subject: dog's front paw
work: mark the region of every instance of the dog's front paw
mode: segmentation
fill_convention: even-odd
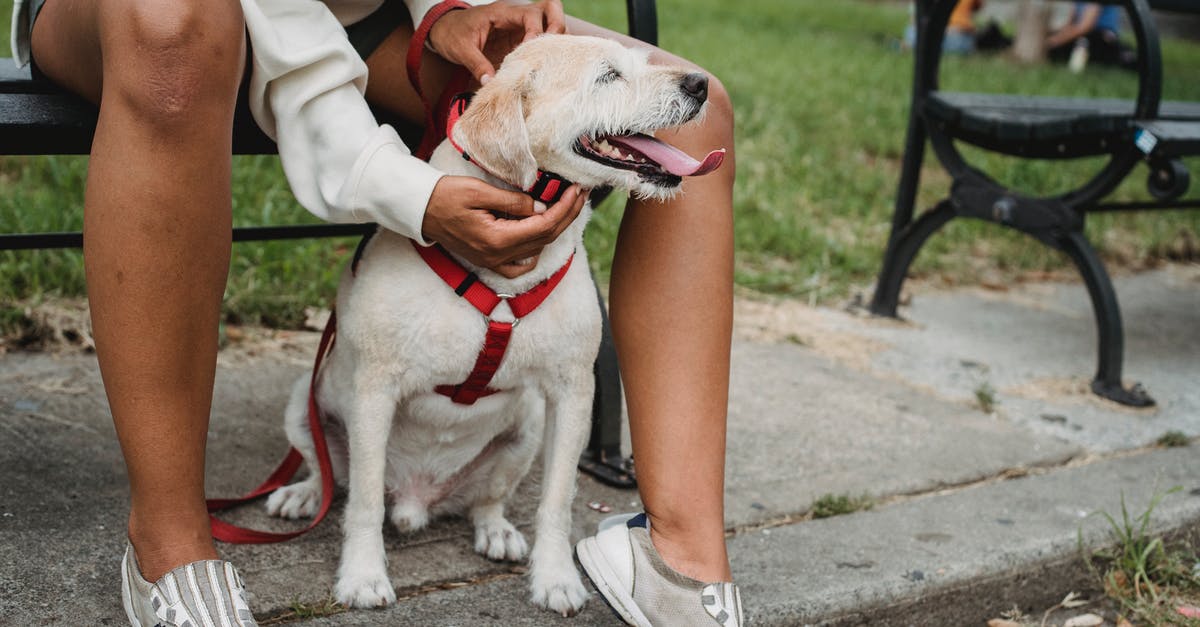
[[[271,493],[266,503],[267,512],[273,516],[290,519],[295,519],[305,517],[312,517],[318,511],[322,496],[320,483],[307,479],[305,481],[282,487]]]
[[[372,574],[362,573],[339,577],[334,587],[334,596],[337,601],[348,607],[359,608],[372,608],[386,606],[395,602],[396,598],[395,593],[388,578],[385,573]]]
[[[520,561],[528,554],[528,545],[524,535],[507,520],[502,518],[477,523],[475,529],[475,551],[480,554],[492,560]]]
[[[573,565],[569,562],[565,567],[559,566],[549,569],[533,567],[531,578],[531,600],[534,604],[549,609],[567,617],[577,614],[584,606],[589,595]]]

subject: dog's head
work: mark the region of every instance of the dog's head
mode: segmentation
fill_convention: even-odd
[[[713,151],[701,162],[652,137],[656,130],[680,125],[700,115],[706,102],[708,79],[704,74],[673,67],[649,65],[646,54],[602,38],[562,35],[544,35],[520,45],[505,59],[492,80],[475,95],[470,106],[453,129],[454,139],[482,167],[496,176],[525,190],[533,184],[539,169],[554,172],[586,188],[609,186],[643,197],[663,199],[676,192],[684,176],[702,175],[719,167],[724,151]]]

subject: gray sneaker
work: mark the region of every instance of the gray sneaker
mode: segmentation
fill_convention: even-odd
[[[726,627],[740,627],[744,625],[739,591],[733,583],[704,583],[687,577],[673,570],[661,558],[650,539],[648,519],[644,513],[631,517],[627,515],[609,518],[602,522],[598,534],[579,541],[575,550],[585,572],[610,606],[626,623],[640,627],[657,627],[711,625]]]
[[[246,601],[244,584],[231,563],[219,560],[208,560],[193,562],[170,571],[155,583],[150,583],[143,578],[132,546],[128,544],[122,564],[122,598],[124,607],[132,627],[204,627],[210,625],[219,625],[223,627],[258,627]]]

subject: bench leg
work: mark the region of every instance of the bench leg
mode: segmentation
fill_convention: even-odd
[[[924,213],[915,221],[898,231],[893,237],[885,254],[881,270],[869,310],[876,315],[891,317],[896,317],[900,291],[910,265],[926,240],[956,215],[951,201],[944,200],[933,209]]]
[[[623,398],[619,368],[606,308],[597,288],[597,295],[603,321],[601,347],[595,364],[595,395],[593,403],[592,431],[589,442],[579,461],[580,470],[606,484],[619,488],[632,489],[637,487],[632,459],[624,457],[621,452],[621,429]]]
[[[1078,268],[1086,284],[1093,307],[1098,333],[1098,370],[1091,387],[1095,394],[1123,405],[1135,407],[1153,406],[1155,402],[1139,383],[1125,389],[1121,379],[1123,363],[1123,330],[1118,301],[1111,280],[1102,263],[1082,232],[1071,231],[1060,239],[1059,243]]]

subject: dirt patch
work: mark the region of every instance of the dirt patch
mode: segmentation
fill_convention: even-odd
[[[734,339],[763,343],[791,343],[811,349],[835,361],[868,372],[874,355],[891,347],[887,343],[845,330],[848,322],[876,325],[906,325],[910,323],[884,318],[871,318],[845,311],[811,306],[795,300],[770,297],[751,292],[739,294],[735,301]],[[33,303],[15,303],[7,306],[7,323],[0,338],[0,353],[15,350],[61,353],[95,351],[87,299],[64,299]],[[218,358],[223,365],[231,365],[267,355],[310,364],[318,342],[319,332],[330,314],[326,309],[310,308],[306,313],[305,330],[289,330],[224,324],[220,332],[221,353]]]
[[[807,347],[826,357],[860,370],[868,370],[874,355],[891,347],[885,342],[840,329],[836,317],[857,317],[850,313],[810,306],[793,300],[748,296],[740,296],[735,300],[734,315],[734,339],[764,343],[791,343]],[[906,325],[902,321],[878,318],[863,323],[890,325]]]
[[[1142,415],[1153,414],[1159,409],[1155,406],[1144,408],[1129,407],[1108,401],[1092,392],[1090,379],[1081,378],[1067,378],[1050,377],[1031,380],[1018,385],[1006,387],[1000,391],[1004,394],[1028,399],[1058,403],[1067,403],[1091,406],[1100,410],[1108,412],[1115,411],[1132,415]]]
[[[94,352],[95,346],[87,300],[65,298],[42,302],[15,303],[3,306],[4,324],[0,332],[0,354],[12,351],[24,351],[54,353]],[[222,350],[219,359],[226,364],[242,363],[260,356],[268,355],[310,364],[320,336],[310,330],[284,330],[223,324],[220,329],[219,339]],[[319,331],[330,313],[326,310],[313,309],[309,316],[309,322]]]
[[[279,330],[255,327],[226,326],[222,327],[221,350],[218,356],[218,363],[222,366],[257,363],[259,357],[268,356],[286,362],[311,367],[319,342],[319,334],[309,331]]]
[[[26,350],[51,352],[70,351],[94,351],[95,347],[89,311],[85,299],[57,299],[52,301],[13,304],[6,307],[3,334],[0,338],[0,354],[12,350]]]
[[[1089,381],[1082,378],[1041,378],[1003,389],[1004,393],[1034,400],[1057,400],[1069,398],[1082,399],[1092,395],[1090,389]]]

